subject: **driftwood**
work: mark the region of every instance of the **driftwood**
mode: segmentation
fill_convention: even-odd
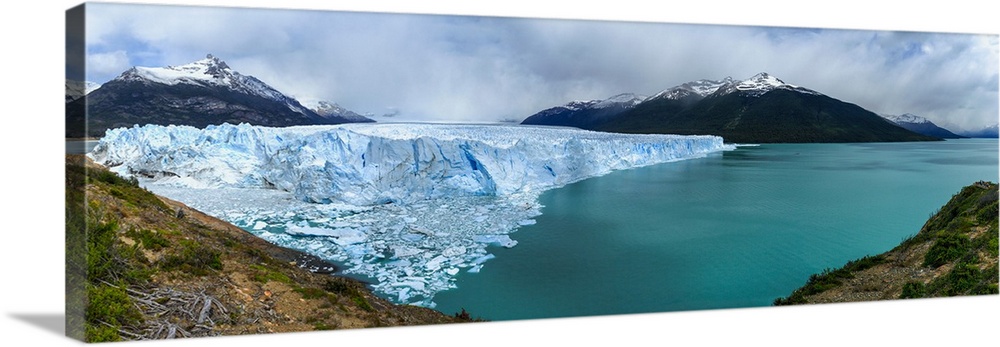
[[[220,301],[207,294],[202,290],[198,292],[183,291],[170,288],[149,288],[147,292],[137,289],[122,287],[102,281],[103,284],[124,289],[133,301],[136,307],[146,318],[142,327],[122,327],[118,329],[119,335],[126,340],[171,339],[181,337],[206,336],[214,336],[219,334],[214,331],[217,319],[228,320],[228,311]]]

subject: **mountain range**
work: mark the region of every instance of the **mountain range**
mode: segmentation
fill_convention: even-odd
[[[935,124],[926,118],[907,113],[900,115],[890,115],[882,114],[880,116],[893,123],[908,130],[925,135],[949,139],[965,138],[965,136],[958,135]]]
[[[997,130],[1000,129],[1000,125],[994,124],[995,125],[985,127],[981,129],[972,131],[964,131],[959,134],[966,137],[975,138],[996,138],[1000,137],[1000,131]]]
[[[645,98],[629,94],[623,94],[605,100],[577,101],[544,110],[526,118],[521,124],[571,126],[590,130],[627,133],[657,133],[691,135],[717,135],[732,143],[819,142],[880,142],[941,140],[937,137],[919,134],[896,125],[859,106],[835,99],[810,89],[786,83],[768,73],[760,73],[748,79],[738,81],[728,77],[722,80],[700,80],[682,84]]]
[[[298,125],[334,124],[374,121],[341,108],[332,108],[321,114],[303,105],[297,100],[282,93],[253,76],[245,75],[233,70],[223,61],[209,54],[206,58],[185,65],[161,67],[133,67],[83,97],[79,97],[66,103],[67,126],[66,137],[101,137],[107,129],[132,126],[136,124],[185,125],[200,127],[225,123],[247,123],[255,125],[280,127]],[[80,129],[80,124],[86,124],[86,129]]]

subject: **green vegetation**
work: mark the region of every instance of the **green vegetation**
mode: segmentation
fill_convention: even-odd
[[[362,293],[358,284],[339,278],[331,278],[326,281],[323,286],[326,291],[348,297],[353,302],[362,309],[369,312],[374,312],[375,310]]]
[[[66,159],[66,313],[66,332],[68,336],[90,342],[155,339],[257,333],[267,331],[298,331],[342,328],[345,319],[351,322],[347,327],[408,325],[457,322],[453,317],[423,308],[392,304],[371,294],[361,283],[350,279],[311,274],[293,264],[302,254],[270,244],[239,229],[193,211],[177,209],[139,186],[135,180],[123,179],[105,170],[85,165],[83,156],[68,155]],[[299,299],[317,301],[300,304]]]
[[[261,265],[255,264],[249,265],[254,271],[253,279],[258,282],[262,283],[266,283],[270,281],[274,281],[284,283],[291,283],[292,281],[288,276],[280,272],[269,269]]]
[[[110,194],[128,205],[135,207],[155,207],[165,211],[170,211],[169,207],[150,192],[139,186],[138,180],[134,178],[126,179],[106,170],[87,170],[86,175],[86,183],[90,184],[97,183],[102,183],[101,187],[107,189]]]
[[[950,262],[958,259],[969,252],[970,248],[970,243],[968,237],[961,233],[954,233],[940,232],[933,244],[927,253],[924,261],[923,266],[928,266],[936,268]]]
[[[292,289],[296,292],[301,294],[304,299],[315,299],[326,298],[328,294],[327,292],[321,289],[317,288],[311,288],[295,287]]]
[[[134,248],[118,243],[116,235],[119,229],[117,222],[100,223],[90,219],[87,235],[87,276],[86,293],[87,301],[85,313],[86,328],[85,339],[90,342],[116,341],[120,340],[120,331],[126,328],[133,328],[142,322],[142,318],[133,301],[127,294],[124,288],[130,285],[140,285],[148,282],[148,273],[143,266],[135,266],[131,264],[142,264],[145,259]]]
[[[861,271],[882,263],[885,261],[885,257],[881,255],[875,256],[867,256],[856,260],[850,261],[842,267],[838,269],[824,269],[822,273],[811,275],[806,285],[795,291],[788,297],[775,299],[773,303],[776,306],[806,303],[805,296],[817,294],[842,284],[845,279],[854,278],[854,272]]]
[[[978,182],[964,188],[945,205],[929,218],[919,233],[905,240],[894,249],[881,255],[852,262],[837,270],[825,270],[820,274],[811,276],[805,286],[796,290],[788,298],[779,298],[774,301],[774,305],[799,304],[809,302],[808,297],[842,285],[844,279],[851,278],[858,272],[883,262],[890,254],[894,259],[893,266],[902,267],[912,274],[932,274],[922,280],[907,280],[894,286],[889,285],[881,289],[901,288],[901,293],[896,297],[905,299],[914,298],[973,295],[998,294],[998,245],[998,185],[990,182]],[[904,262],[911,253],[915,259],[911,265]]]
[[[899,298],[902,299],[921,298],[926,296],[926,292],[925,285],[921,282],[911,281],[904,284],[901,294]]]
[[[181,240],[180,245],[180,249],[178,253],[165,256],[161,265],[164,270],[178,270],[191,275],[202,276],[206,275],[213,270],[222,270],[222,264],[220,258],[221,252],[204,245],[191,240]]]
[[[132,229],[126,232],[126,236],[134,239],[144,248],[148,250],[155,251],[161,250],[165,247],[172,245],[168,240],[157,232],[144,229],[138,230]]]

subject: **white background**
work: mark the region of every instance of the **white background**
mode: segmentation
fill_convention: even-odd
[[[997,318],[1000,311],[1000,296],[865,303],[705,311],[404,328],[387,328],[308,333],[262,335],[154,342],[149,345],[206,346],[222,343],[250,346],[318,344],[473,346],[531,344],[587,345],[628,343],[696,345],[746,344],[793,345],[883,345],[978,344],[997,341]],[[63,164],[64,11],[80,3],[59,0],[43,2],[18,1],[8,3],[2,12],[2,98],[2,173],[2,252],[0,335],[4,345],[67,345],[76,343],[62,336],[63,288]],[[699,23],[999,34],[1000,23],[995,12],[981,1],[933,2],[934,6],[886,4],[873,1],[808,2],[804,1],[685,1],[683,6],[658,4],[652,1],[620,0],[599,2],[520,0],[474,2],[434,0],[412,1],[264,1],[240,1],[239,6],[394,12]],[[163,4],[230,5],[223,1],[154,1]]]

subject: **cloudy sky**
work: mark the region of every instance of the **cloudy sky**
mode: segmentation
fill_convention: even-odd
[[[103,83],[132,66],[181,65],[213,54],[241,73],[254,76],[295,98],[333,101],[356,112],[375,114],[377,120],[386,121],[382,114],[399,113],[394,119],[446,121],[492,121],[524,118],[540,110],[574,100],[601,99],[624,92],[648,95],[685,82],[699,79],[746,78],[765,71],[789,83],[806,87],[879,113],[920,115],[952,130],[975,129],[998,123],[998,37],[994,34],[987,35],[680,24],[342,12],[220,8],[90,3],[87,14],[87,80]]]

